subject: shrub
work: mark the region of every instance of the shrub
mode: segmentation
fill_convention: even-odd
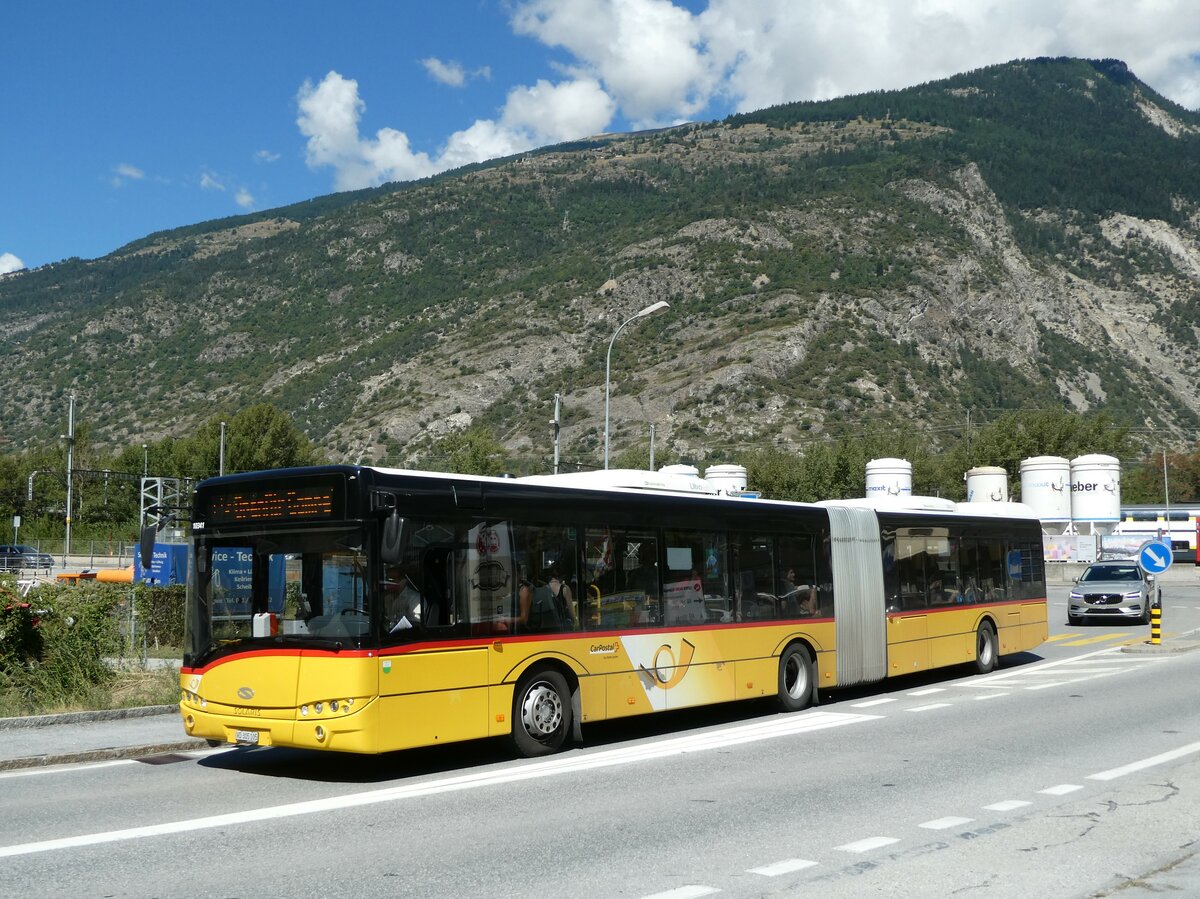
[[[25,601],[16,589],[10,576],[0,581],[0,672],[7,672],[26,668],[42,656],[43,641],[40,626],[40,618],[29,602]]]

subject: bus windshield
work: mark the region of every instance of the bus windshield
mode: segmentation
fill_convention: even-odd
[[[370,619],[366,598],[367,558],[363,531],[355,527],[262,532],[207,532],[196,535],[194,567],[190,578],[185,640],[186,661],[191,665],[203,664],[220,651],[255,642],[319,645],[333,648],[361,646],[368,636]]]

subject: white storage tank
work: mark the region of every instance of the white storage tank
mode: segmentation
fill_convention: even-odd
[[[1002,467],[990,466],[981,466],[970,469],[963,477],[966,482],[967,498],[967,503],[1000,502],[1008,502],[1008,479],[1006,470]]]
[[[1071,521],[1071,464],[1066,458],[1053,456],[1039,456],[1025,459],[1020,462],[1021,502],[1033,508],[1042,523],[1043,530],[1050,534],[1060,534],[1065,532]]]
[[[907,460],[895,458],[882,458],[869,461],[866,466],[866,497],[871,498],[903,496],[907,497],[912,495],[912,464]]]
[[[685,464],[674,464],[661,467],[658,471],[660,474],[669,475],[699,478],[699,470],[696,466]]]
[[[1120,461],[1115,457],[1099,454],[1078,456],[1070,461],[1072,518],[1078,533],[1109,534],[1120,520]]]
[[[724,493],[730,495],[742,494],[747,488],[747,469],[743,466],[735,464],[710,465],[705,472],[704,479]]]

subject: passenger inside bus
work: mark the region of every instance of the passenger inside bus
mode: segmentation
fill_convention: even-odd
[[[538,584],[526,577],[519,581],[518,603],[519,613],[513,624],[516,632],[537,633],[573,630],[576,626],[573,598],[570,589],[557,569],[550,569],[546,584]]]
[[[817,587],[812,584],[798,584],[795,568],[788,568],[780,594],[785,616],[792,617],[811,617],[817,613]]]

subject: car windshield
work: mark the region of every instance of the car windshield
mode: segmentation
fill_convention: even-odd
[[[1142,580],[1140,569],[1132,564],[1127,566],[1093,566],[1088,568],[1080,578],[1080,582],[1126,582],[1138,582]]]
[[[366,599],[367,559],[363,549],[363,534],[355,527],[291,532],[206,534],[196,539],[194,568],[189,584],[186,651],[191,664],[202,664],[215,653],[248,642],[293,642],[348,647],[359,647],[369,631],[369,615]]]

